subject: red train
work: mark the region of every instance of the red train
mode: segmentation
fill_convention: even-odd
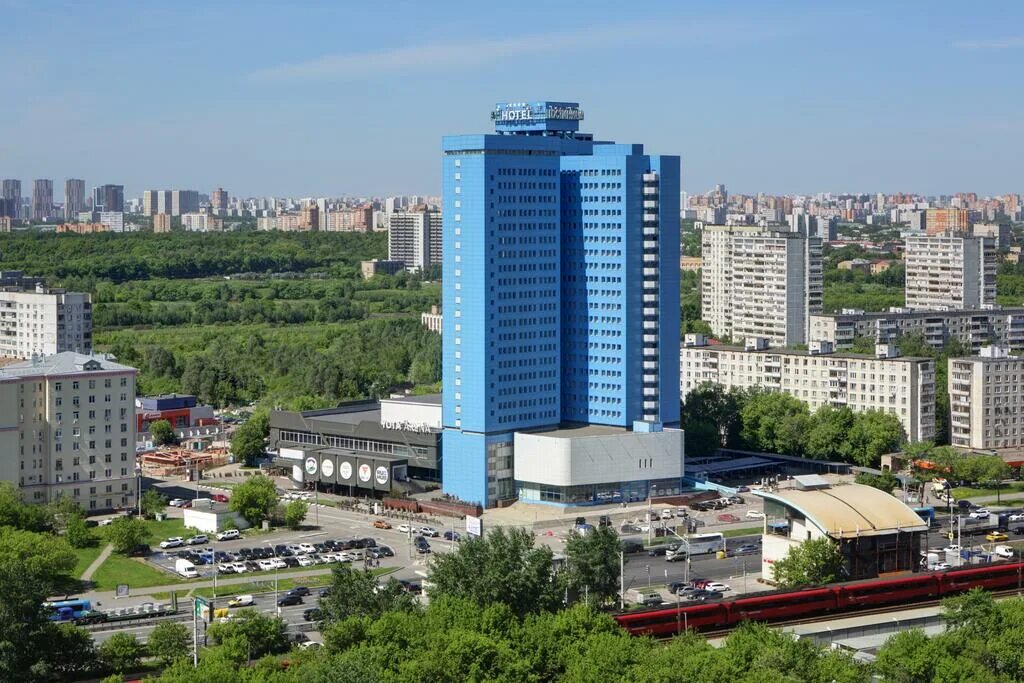
[[[893,579],[866,581],[788,592],[757,595],[710,603],[683,603],[680,608],[673,607],[615,615],[616,621],[631,634],[662,636],[676,634],[682,628],[697,630],[718,630],[745,620],[760,621],[781,620],[881,606],[906,604],[963,592],[979,586],[989,591],[1020,587],[1024,576],[1024,563],[1005,563],[986,566],[923,574]]]

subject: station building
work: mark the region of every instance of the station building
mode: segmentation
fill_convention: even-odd
[[[764,500],[765,522],[762,550],[762,575],[767,578],[772,576],[772,565],[805,541],[827,537],[839,544],[846,570],[845,580],[856,580],[918,570],[923,537],[929,526],[910,507],[891,495],[873,487],[856,484],[833,484],[819,475],[794,476],[792,487],[752,491]]]

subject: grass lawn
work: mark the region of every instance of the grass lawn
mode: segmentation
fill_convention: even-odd
[[[124,557],[115,553],[110,556],[99,568],[92,578],[96,590],[114,590],[118,584],[127,583],[132,590],[152,586],[173,584],[179,581],[175,576],[167,572],[157,569],[140,559]]]
[[[76,557],[76,564],[71,573],[73,578],[79,578],[102,551],[106,544],[101,542],[94,547],[75,549],[73,551]]]
[[[749,535],[761,534],[763,530],[763,526],[757,526],[755,527],[750,527],[726,530],[722,532],[726,538]]]
[[[961,487],[952,489],[953,497],[958,500],[965,498],[982,497],[994,497],[999,493],[1002,497],[1008,494],[1024,492],[1024,482],[1014,482],[1009,484],[1005,484],[998,490],[994,488]]]

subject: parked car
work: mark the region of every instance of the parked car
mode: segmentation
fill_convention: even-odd
[[[397,525],[396,530],[399,532],[408,534],[411,530],[411,525],[404,523]]]
[[[729,513],[725,513],[717,516],[718,521],[725,523],[733,523],[741,521],[739,517],[733,514]]]
[[[732,590],[730,586],[724,583],[715,581],[712,581],[704,586],[704,589],[708,591],[714,591],[722,593]]]
[[[241,538],[240,532],[236,529],[228,529],[217,533],[216,537],[218,541],[224,541],[233,540]]]
[[[387,521],[383,519],[378,519],[373,522],[373,527],[379,529],[391,529],[391,524]]]
[[[228,603],[228,607],[244,607],[253,606],[255,602],[254,596],[250,594],[244,594],[233,597]]]
[[[994,554],[1001,558],[1007,559],[1011,559],[1015,556],[1015,552],[1013,548],[1009,546],[1005,545],[999,545],[994,548],[993,553]]]
[[[429,537],[438,537],[440,534],[438,530],[430,526],[424,526],[419,529],[419,533],[424,536]]]
[[[738,493],[743,493],[751,491],[749,487],[745,485],[741,485],[735,488]]]
[[[636,525],[632,524],[622,524],[619,530],[620,534],[636,534],[641,533],[640,527]]]
[[[606,515],[600,515],[599,520],[598,527],[611,527],[612,525],[610,516]]]
[[[168,502],[168,505],[174,507],[182,507],[187,501],[184,499],[178,498],[174,498]]]
[[[309,556],[300,556],[302,557],[295,558],[298,565],[302,567],[306,567],[311,566],[316,564],[315,560]]]
[[[412,594],[418,594],[422,593],[422,584],[418,582],[411,581],[406,579],[399,579],[398,581],[402,588],[408,592]]]
[[[752,519],[761,520],[765,518],[765,514],[763,512],[756,510],[748,510],[746,514],[746,519]]]
[[[743,497],[738,495],[733,495],[728,497],[728,502],[734,504],[743,504],[745,501]]]
[[[258,568],[264,571],[273,570],[275,567],[273,561],[269,559],[261,559],[257,561]]]
[[[277,600],[277,606],[290,606],[303,604],[302,596],[286,593]]]
[[[674,517],[674,513],[672,509],[668,508],[661,509],[660,515],[661,519],[670,519]]]
[[[210,541],[206,535],[197,535],[189,538],[185,541],[186,545],[200,545],[208,543]]]
[[[184,545],[184,540],[179,537],[172,537],[160,542],[158,546],[162,549],[167,549],[171,548],[180,547]]]
[[[216,493],[211,495],[211,499],[216,502],[224,503],[228,502],[229,498],[226,494]]]
[[[720,592],[703,589],[697,589],[693,591],[685,594],[682,596],[688,600],[703,602],[708,600],[719,599],[724,595]]]
[[[394,553],[393,549],[388,546],[384,545],[380,545],[375,548],[375,552],[381,557],[393,557]],[[458,538],[455,539],[458,540]]]
[[[454,541],[460,541],[460,535],[457,531],[448,530],[444,532],[443,537],[445,540]]]
[[[302,552],[307,554],[316,552],[316,549],[314,545],[310,543],[300,543],[299,547]]]

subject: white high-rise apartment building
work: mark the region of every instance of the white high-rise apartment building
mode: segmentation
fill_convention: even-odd
[[[92,349],[92,316],[91,295],[87,293],[73,293],[58,289],[50,290],[39,284],[34,290],[14,289],[0,289],[0,357],[29,359],[34,355],[50,355],[67,351],[90,353]]]
[[[996,248],[994,239],[981,237],[968,237],[950,234],[912,235],[906,237],[906,307],[921,309],[955,309],[976,308],[996,302]]]
[[[426,209],[396,212],[387,214],[388,228],[388,261],[403,261],[409,270],[424,270],[435,264],[440,265],[442,260],[441,243],[441,212]]]
[[[1024,446],[1024,394],[1020,391],[1024,380],[1024,357],[1010,355],[1007,349],[995,346],[982,348],[978,357],[954,358],[949,359],[948,382],[951,416],[950,427],[951,445],[964,448],[983,449],[1019,448]]]
[[[716,334],[729,337],[737,341],[748,338],[767,338],[772,345],[785,346],[807,342],[809,315],[821,312],[823,285],[821,239],[793,232],[750,226],[704,226],[702,233],[702,315]]]
[[[118,364],[103,357],[64,352],[0,368],[0,479],[18,485],[26,502],[47,503],[64,494],[90,512],[133,506],[136,500],[135,451],[136,424],[135,401],[136,369]]]
[[[701,335],[688,335],[680,352],[680,398],[704,383],[720,384],[726,389],[755,387],[789,394],[805,402],[812,412],[824,405],[849,408],[854,411],[881,410],[898,416],[909,441],[931,441],[935,435],[935,365],[932,359],[917,357],[898,357],[891,345],[878,345],[875,356],[833,352],[828,342],[812,342],[811,350],[771,349],[761,340],[748,340],[745,347],[709,346]]]

